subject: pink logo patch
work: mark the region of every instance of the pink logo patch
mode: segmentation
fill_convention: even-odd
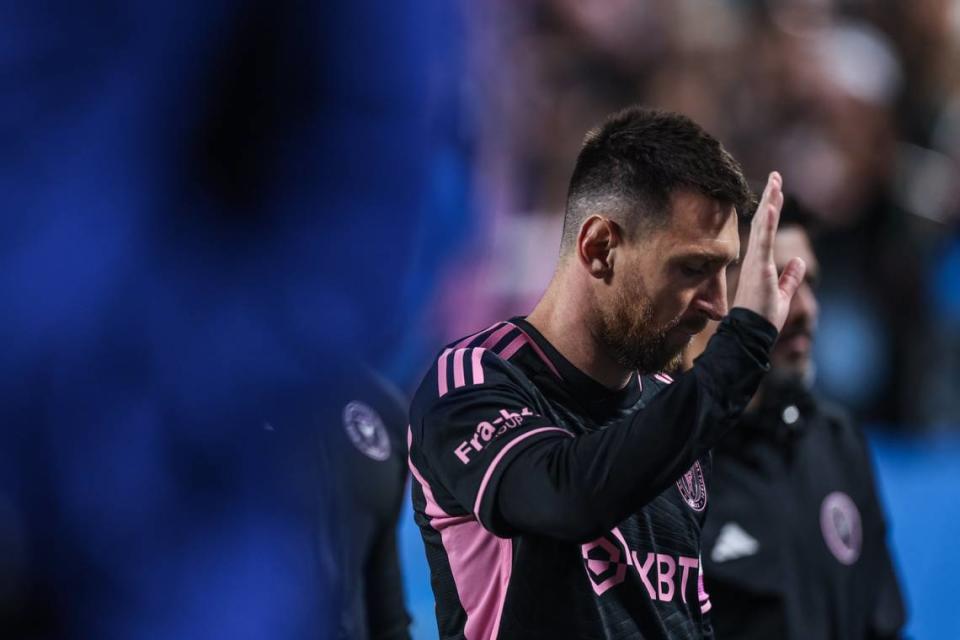
[[[601,537],[589,543],[582,545],[582,555],[586,572],[596,595],[601,595],[611,588],[623,582],[625,578],[627,566],[625,557],[616,543],[605,537]]]
[[[700,512],[705,509],[707,501],[707,493],[703,471],[698,461],[676,482],[678,490],[685,501],[695,511]]]
[[[845,565],[852,565],[859,557],[862,546],[862,528],[860,514],[854,502],[847,494],[837,491],[827,495],[822,503],[820,515],[820,523],[826,545],[839,562]]]

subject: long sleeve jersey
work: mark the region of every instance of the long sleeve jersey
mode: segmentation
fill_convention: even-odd
[[[524,318],[514,318],[443,348],[413,399],[409,435],[414,508],[430,564],[441,638],[492,639],[531,638],[700,638],[710,635],[709,604],[700,579],[700,535],[708,500],[709,450],[738,419],[769,366],[767,358],[777,332],[764,318],[744,309],[733,309],[691,371],[673,379],[665,374],[634,375],[623,389],[611,391],[574,367]]]

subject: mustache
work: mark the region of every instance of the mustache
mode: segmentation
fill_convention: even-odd
[[[675,329],[679,329],[686,333],[693,335],[702,332],[707,326],[709,319],[705,317],[698,317],[690,319],[684,320],[679,318],[671,322],[663,331],[664,334]]]
[[[708,325],[709,319],[705,317],[701,317],[694,321],[688,322],[681,325],[685,331],[689,331],[691,333],[699,333],[703,331]]]

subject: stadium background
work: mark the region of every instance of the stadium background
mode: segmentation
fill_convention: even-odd
[[[721,139],[754,177],[779,168],[788,187],[824,224],[819,247],[824,275],[816,359],[820,391],[847,405],[869,430],[910,612],[909,634],[917,638],[960,638],[954,583],[960,572],[960,392],[960,2],[614,0],[593,4],[572,0],[312,3],[220,0],[209,2],[4,3],[0,31],[0,155],[5,231],[0,240],[3,436],[0,458],[0,615],[14,636],[126,638],[284,637],[285,624],[311,605],[298,594],[289,526],[258,493],[257,453],[242,436],[260,421],[242,410],[248,396],[308,388],[318,374],[311,364],[350,353],[372,362],[409,392],[438,344],[504,316],[527,311],[550,274],[559,236],[564,186],[583,131],[612,109],[637,101],[688,113]],[[415,638],[433,638],[432,604],[421,544],[407,513],[401,523],[402,551]]]

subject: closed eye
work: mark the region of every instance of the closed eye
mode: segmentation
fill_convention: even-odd
[[[708,274],[705,266],[699,265],[692,265],[682,264],[680,267],[681,272],[684,276],[693,278],[702,277]]]
[[[681,277],[691,280],[700,280],[708,278],[721,271],[737,259],[737,255],[707,253],[702,251],[692,251],[676,256],[670,260],[671,269]]]

